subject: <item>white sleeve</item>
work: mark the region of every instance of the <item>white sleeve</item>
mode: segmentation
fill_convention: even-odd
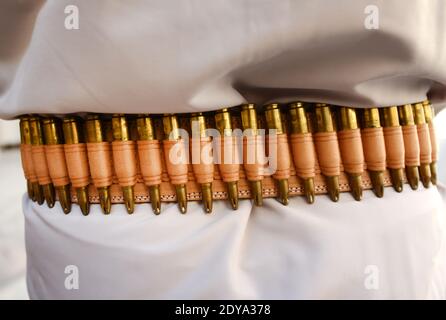
[[[0,63],[3,77],[0,87],[0,117],[11,117],[24,113],[119,112],[138,113],[189,112],[236,105],[246,101],[257,103],[299,100],[325,102],[358,107],[395,105],[425,100],[427,95],[435,103],[446,101],[446,51],[443,31],[446,26],[442,13],[446,10],[444,1],[382,1],[371,7],[369,1],[336,0],[284,1],[211,1],[201,2],[133,1],[129,2],[100,0],[90,1],[68,0],[47,0],[42,7],[41,0],[30,6],[30,16],[39,13],[33,29],[32,19],[19,19],[6,25],[16,39],[29,39],[29,44],[21,49],[13,60],[0,55]],[[79,30],[72,22],[74,12],[65,10],[71,4],[78,8]],[[0,46],[3,50],[10,44],[2,40]],[[18,6],[15,1],[8,1],[10,7]],[[4,10],[4,15],[20,10]],[[22,27],[24,20],[28,21],[27,28]]]

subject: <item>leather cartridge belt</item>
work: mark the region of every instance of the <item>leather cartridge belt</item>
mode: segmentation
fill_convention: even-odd
[[[207,113],[150,115],[90,114],[82,118],[73,116],[57,117],[26,115],[21,117],[21,157],[29,195],[32,200],[53,207],[58,200],[65,213],[70,213],[72,203],[78,203],[84,215],[88,214],[90,203],[99,203],[106,214],[111,212],[112,204],[124,203],[129,213],[133,213],[135,203],[150,203],[154,213],[160,214],[163,202],[177,202],[181,212],[186,213],[188,201],[202,201],[206,213],[211,213],[213,201],[227,199],[233,210],[238,208],[239,199],[252,199],[256,205],[262,205],[263,198],[275,197],[286,206],[290,196],[304,196],[308,203],[314,203],[316,195],[327,194],[333,202],[338,201],[341,192],[350,192],[357,201],[361,200],[363,190],[371,189],[377,197],[383,197],[385,187],[391,186],[400,193],[407,182],[415,191],[420,181],[428,189],[430,182],[436,184],[436,166],[437,154],[432,105],[427,101],[418,103],[380,108],[357,109],[318,103],[269,104],[260,108],[249,104]]]

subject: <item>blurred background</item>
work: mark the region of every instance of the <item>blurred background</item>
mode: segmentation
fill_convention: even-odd
[[[22,212],[22,198],[26,189],[26,185],[22,172],[20,156],[18,147],[19,143],[19,126],[18,121],[8,121],[0,120],[0,239],[0,299],[28,299],[26,284],[26,256],[24,238],[24,220]],[[438,166],[439,176],[439,181],[446,185],[446,165],[442,165],[443,159],[446,159],[446,109],[436,115],[435,120],[438,140],[440,147]]]

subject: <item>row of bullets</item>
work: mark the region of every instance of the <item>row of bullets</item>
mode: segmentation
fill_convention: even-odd
[[[38,166],[43,161],[47,161],[49,173],[39,175],[24,166],[29,198],[42,204],[45,200],[49,207],[55,206],[55,192],[65,213],[71,212],[71,188],[75,188],[78,206],[85,215],[89,213],[89,201],[88,186],[92,179],[97,189],[102,210],[107,215],[111,210],[111,196],[110,191],[112,170],[107,164],[110,158],[124,164],[123,172],[117,172],[126,208],[130,214],[135,210],[134,189],[136,182],[136,164],[128,159],[139,149],[141,171],[151,178],[144,181],[148,188],[153,212],[158,215],[161,210],[161,196],[160,189],[161,177],[160,154],[157,143],[162,140],[164,150],[182,139],[180,132],[182,119],[199,122],[200,138],[206,143],[211,142],[205,131],[214,123],[222,137],[231,137],[234,127],[234,117],[240,120],[241,128],[249,131],[254,143],[260,134],[260,129],[275,129],[276,135],[286,136],[278,151],[281,158],[277,174],[272,176],[277,182],[278,200],[286,206],[289,195],[288,179],[290,175],[290,158],[299,169],[302,155],[293,150],[293,141],[306,141],[300,152],[308,153],[309,166],[315,166],[318,161],[326,181],[329,197],[334,201],[338,201],[340,192],[339,183],[339,167],[342,159],[353,197],[359,201],[362,197],[362,178],[364,157],[359,130],[390,128],[396,129],[424,125],[433,128],[433,109],[429,102],[381,108],[358,109],[347,107],[333,107],[326,104],[293,103],[285,106],[270,104],[264,107],[262,114],[252,103],[208,113],[196,113],[189,116],[170,114],[159,116],[146,114],[135,116],[116,114],[109,116],[93,114],[88,115],[83,119],[72,116],[61,118],[31,115],[21,117],[20,125],[22,146],[32,148],[32,166]],[[404,172],[412,189],[417,189],[420,178],[426,189],[430,182],[436,184],[436,155],[428,163],[402,164],[384,167],[367,168],[376,197],[382,197],[384,192],[384,170],[389,170],[394,189],[399,192],[403,190]],[[177,203],[182,214],[187,211],[187,164],[175,164],[167,168],[170,181],[175,187]],[[206,167],[194,167],[196,181],[200,184],[204,209],[207,213],[212,211],[213,196],[212,185],[214,165]],[[243,161],[255,205],[262,205],[263,198],[261,165],[248,165]],[[230,166],[220,165],[220,172],[226,172],[229,177],[226,181],[228,199],[233,209],[238,208],[238,165]],[[315,198],[314,171],[310,170],[308,174],[297,174],[303,183],[304,194],[308,203],[313,203]],[[152,163],[143,163],[145,154],[142,148],[155,148],[155,156],[144,160]],[[342,147],[342,138],[345,133],[346,140],[355,142],[347,146],[359,151],[355,153]],[[153,124],[157,118],[162,125],[164,136],[159,136]],[[392,151],[378,135],[378,145],[385,146],[389,155]],[[319,153],[330,152],[329,162],[320,158]],[[41,150],[44,146],[53,151],[42,158]],[[405,142],[402,131],[396,131],[407,148],[412,141]],[[56,167],[50,163],[63,162],[67,163]],[[39,176],[51,176],[50,180]],[[288,146],[288,136],[292,146]],[[313,142],[315,150],[311,150]]]

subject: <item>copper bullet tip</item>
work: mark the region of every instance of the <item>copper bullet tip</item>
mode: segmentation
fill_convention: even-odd
[[[128,213],[128,214],[132,214],[133,213],[135,208],[134,195],[133,186],[123,186],[122,189],[124,201],[125,206]]]
[[[111,199],[109,189],[109,187],[99,187],[97,189],[100,201],[100,205],[102,210],[105,215],[110,214],[111,210]]]
[[[428,164],[421,164],[419,168],[419,172],[422,183],[425,188],[429,188],[429,184],[430,184],[432,178],[431,175],[430,165]]]
[[[228,193],[228,198],[230,202],[231,206],[233,210],[237,210],[238,208],[238,200],[239,202],[238,195],[238,185],[237,181],[232,181],[234,182],[229,182],[227,183]]]
[[[436,162],[432,162],[430,165],[431,175],[431,181],[433,185],[437,185],[437,169]]]
[[[54,187],[52,183],[45,185],[42,186],[42,188],[45,200],[46,201],[49,208],[53,208],[55,204],[55,192]]]
[[[315,199],[315,195],[314,178],[308,178],[304,179],[304,192],[306,199],[307,203],[312,204],[314,203]]]
[[[337,176],[326,176],[327,187],[329,196],[330,198],[333,202],[337,202],[339,199],[340,194],[339,183],[339,177]]]
[[[185,184],[175,185],[178,205],[181,213],[184,214],[187,212],[187,195],[186,186]]]
[[[88,187],[81,187],[76,189],[78,204],[80,208],[83,215],[88,215],[90,210],[88,194]]]
[[[28,180],[27,181],[27,192],[29,199],[33,200],[34,198],[33,191],[33,187],[32,183]]]
[[[35,182],[34,184],[33,182],[33,193],[35,201],[37,201],[38,204],[41,205],[43,204],[45,199],[44,198],[42,187],[37,183],[39,182]]]
[[[391,169],[393,168],[389,169],[389,170],[391,177],[393,187],[396,192],[402,192],[403,190],[403,170],[402,168],[396,169]]]
[[[62,186],[56,187],[56,191],[59,199],[60,204],[64,213],[67,214],[71,212],[71,200],[70,185],[64,185],[66,186]]]
[[[161,205],[160,192],[159,185],[154,185],[149,187],[149,191],[151,204],[152,209],[154,214],[159,215],[161,212]]]
[[[205,183],[201,185],[202,195],[202,200],[204,208],[206,213],[210,213],[212,212],[213,204],[212,185],[211,183]]]
[[[383,197],[384,193],[384,175],[382,171],[369,171],[369,173],[371,181],[373,188],[374,194],[375,192],[376,197],[381,198]]]
[[[406,173],[407,179],[412,190],[416,190],[418,189],[419,179],[420,181],[419,177],[418,166],[406,166]]]
[[[251,181],[251,188],[255,205],[258,206],[262,206],[263,204],[262,184],[262,183],[261,179],[257,181]]]
[[[362,182],[362,176],[359,174],[349,174],[349,181],[350,187],[353,197],[356,201],[361,201],[363,193]]]
[[[289,201],[288,197],[289,189],[288,180],[286,179],[282,179],[278,181],[279,186],[278,191],[278,200],[284,205],[288,205]]]

